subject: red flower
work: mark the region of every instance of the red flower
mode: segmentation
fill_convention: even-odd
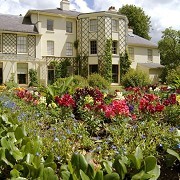
[[[72,97],[72,96],[68,94],[65,94],[61,96],[61,97],[60,99],[57,95],[55,98],[55,102],[60,106],[69,107],[74,107],[75,106],[75,102]]]

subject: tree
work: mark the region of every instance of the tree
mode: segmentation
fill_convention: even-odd
[[[150,17],[147,15],[146,15],[142,8],[138,7],[137,7],[134,5],[124,5],[119,9],[119,13],[127,16],[129,22],[128,26],[132,28],[134,33],[135,34],[146,39],[150,40],[152,38],[149,36],[150,26],[151,28],[150,22],[151,24]]]
[[[160,53],[161,60],[161,64],[165,66],[165,67],[163,70],[161,77],[161,78],[164,83],[167,79],[166,78],[170,71],[174,69],[176,72],[178,68],[179,65],[180,67],[180,30],[178,31],[174,30],[171,28],[166,28],[162,33],[162,39],[158,42],[158,46]]]
[[[158,47],[160,52],[161,62],[161,64],[166,66],[169,69],[174,69],[178,66],[180,65],[180,30],[178,31],[174,30],[171,28],[166,28],[165,31],[161,32],[163,33],[162,38],[158,43]]]

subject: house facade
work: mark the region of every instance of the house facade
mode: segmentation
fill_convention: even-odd
[[[148,74],[150,78],[153,83],[157,83],[159,81],[159,77],[161,73],[164,66],[163,67],[160,63],[160,55],[157,44],[150,41],[134,34],[132,29],[128,29],[128,36],[127,41],[128,47],[129,57],[132,63],[131,64],[131,68],[141,70],[147,74]]]
[[[24,86],[29,84],[29,78],[28,73],[29,69],[35,69],[38,74],[38,78],[41,84],[47,85],[47,83],[52,83],[57,76],[58,78],[56,66],[65,62],[68,68],[68,74],[83,74],[83,76],[87,76],[92,73],[96,72],[103,75],[105,66],[104,65],[105,48],[107,39],[112,39],[112,82],[118,84],[120,83],[120,68],[119,55],[124,53],[127,47],[127,43],[129,43],[129,48],[134,48],[134,53],[138,52],[138,47],[135,47],[129,40],[127,24],[128,26],[128,21],[126,17],[117,13],[114,7],[110,7],[108,11],[95,12],[91,13],[80,13],[69,9],[71,3],[67,0],[62,0],[60,3],[60,8],[40,10],[29,10],[24,17],[20,16],[6,15],[0,15],[0,83],[5,83],[10,79],[13,74],[16,83]],[[133,58],[137,58],[139,63],[144,63],[143,57],[141,60],[137,53]],[[131,63],[133,67],[138,66],[135,61]]]

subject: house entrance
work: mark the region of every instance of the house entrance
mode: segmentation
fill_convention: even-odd
[[[55,70],[53,66],[48,66],[48,84],[53,84],[55,79]]]
[[[3,63],[0,63],[0,86],[3,82]]]
[[[112,83],[118,83],[118,72],[119,66],[117,65],[112,65]]]

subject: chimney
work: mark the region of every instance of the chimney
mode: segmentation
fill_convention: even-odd
[[[118,12],[117,11],[114,6],[110,6],[112,7],[109,7],[108,11],[114,12]]]
[[[70,8],[69,9],[70,5],[70,4],[69,0],[61,0],[60,4],[60,8],[63,10],[67,10],[67,12]]]

